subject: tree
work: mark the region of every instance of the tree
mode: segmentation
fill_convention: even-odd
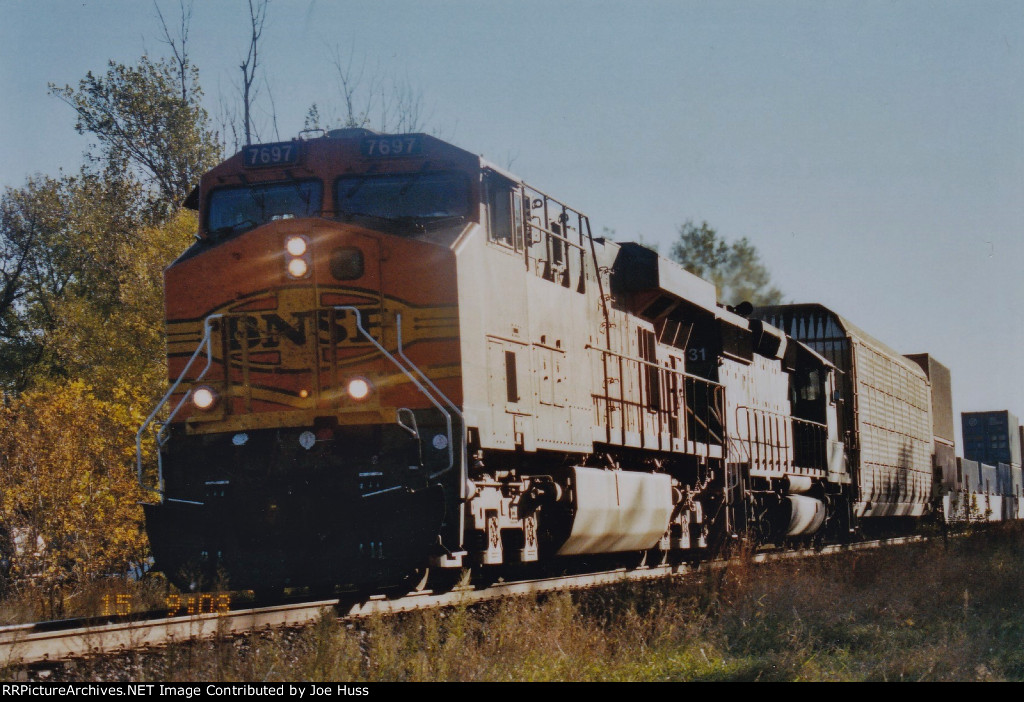
[[[210,127],[209,117],[201,105],[202,91],[198,83],[198,70],[184,56],[176,62],[161,60],[155,63],[144,55],[137,66],[127,66],[111,61],[105,76],[97,76],[89,72],[76,89],[69,86],[60,88],[50,83],[50,92],[72,107],[77,115],[76,130],[97,140],[88,153],[90,162],[103,164],[104,174],[121,179],[134,178],[148,188],[153,219],[164,219],[176,210],[199,180],[200,175],[217,163],[219,156],[218,136]]]
[[[166,355],[163,314],[163,271],[191,242],[197,226],[196,216],[191,210],[180,210],[173,219],[160,226],[139,227],[129,241],[119,242],[111,248],[109,265],[110,289],[102,300],[83,293],[76,288],[56,302],[55,308],[62,323],[54,326],[44,335],[48,355],[65,376],[84,380],[92,386],[99,397],[109,399],[120,381],[126,381],[137,387],[139,394],[154,403],[166,385]]]
[[[426,122],[422,92],[413,87],[409,80],[383,79],[379,70],[368,71],[366,58],[357,61],[354,50],[344,55],[340,46],[335,46],[331,60],[334,66],[338,92],[341,96],[343,113],[340,117],[334,116],[331,104],[327,104],[327,114],[322,117],[319,106],[314,103],[306,114],[305,129],[360,128],[373,128],[382,132],[405,133],[420,131]]]
[[[161,341],[160,271],[189,243],[196,224],[193,216],[175,214],[204,171],[216,164],[220,149],[207,114],[199,104],[202,95],[197,70],[188,59],[187,44],[191,5],[179,0],[182,24],[176,39],[156,6],[165,38],[175,60],[153,62],[144,55],[134,68],[111,62],[106,76],[86,75],[77,89],[51,87],[51,92],[73,107],[78,117],[75,129],[96,139],[88,154],[90,162],[78,176],[32,181],[23,190],[7,192],[0,224],[0,264],[13,301],[0,309],[0,332],[0,360],[17,353],[20,363],[3,365],[0,382],[19,392],[35,378],[86,378],[101,397],[108,398],[117,378],[130,378],[148,390],[163,372]],[[36,242],[27,266],[19,264],[19,241]]]
[[[23,315],[29,305],[33,279],[37,269],[39,254],[43,245],[45,227],[42,213],[32,206],[34,183],[31,179],[25,189],[19,190],[8,188],[0,201],[0,367],[2,374],[0,384],[5,390],[15,391],[26,385],[22,371],[36,355],[33,348],[31,330]]]
[[[782,303],[782,292],[771,284],[770,275],[764,266],[756,249],[746,237],[729,243],[704,221],[699,227],[689,220],[679,227],[679,238],[672,248],[671,257],[690,272],[715,284],[721,302],[735,306],[744,300],[758,306]]]
[[[241,81],[235,84],[238,94],[239,102],[223,94],[219,96],[216,111],[216,121],[220,132],[222,153],[225,158],[238,151],[244,146],[261,141],[261,121],[257,119],[259,112],[269,116],[271,127],[267,132],[273,132],[274,138],[280,139],[277,120],[276,106],[270,84],[261,60],[260,47],[268,10],[269,0],[247,0],[249,17],[249,43],[244,57],[240,61]],[[265,92],[268,105],[260,111],[260,96]]]
[[[251,108],[256,96],[253,86],[256,78],[256,72],[259,65],[258,52],[258,44],[261,37],[266,17],[267,5],[267,0],[248,0],[251,33],[249,46],[246,57],[241,64],[242,77],[243,118],[245,141],[246,147],[252,143],[252,121]]]
[[[11,532],[16,547],[11,557],[13,581],[41,588],[49,604],[46,616],[60,616],[63,596],[87,580],[106,575],[122,575],[141,564],[147,553],[140,502],[142,494],[133,472],[134,448],[127,439],[142,420],[141,405],[132,387],[122,386],[110,401],[99,400],[87,385],[78,381],[70,383],[53,383],[20,397],[8,407],[0,407],[0,455],[4,464],[0,476],[0,522]]]
[[[139,204],[143,200],[138,182],[83,171],[78,177],[31,178],[22,189],[8,189],[0,199],[0,279],[5,293],[0,305],[0,388],[17,394],[41,378],[69,377],[68,358],[55,353],[54,340],[57,335],[73,333],[74,321],[66,315],[68,300],[78,300],[94,309],[96,314],[116,322],[120,314],[119,305],[124,258],[139,255],[135,248],[141,243],[136,231],[141,229],[145,218]],[[83,343],[90,343],[90,337],[82,335]]]
[[[5,192],[2,211],[10,253],[3,284],[16,291],[3,319],[0,353],[3,387],[9,392],[7,407],[0,407],[0,535],[13,534],[19,546],[13,555],[14,581],[43,587],[52,614],[59,614],[60,598],[86,580],[103,574],[122,573],[146,555],[137,484],[134,474],[134,434],[166,384],[161,272],[190,242],[197,223],[194,212],[184,209],[162,226],[117,227],[117,200],[104,196],[106,182],[84,177],[34,180],[22,189]],[[10,555],[0,537],[0,555]]]
[[[179,14],[180,22],[176,37],[171,31],[158,2],[154,0],[154,4],[164,37],[164,41],[170,48],[174,57],[174,61],[181,88],[181,100],[185,102],[189,101],[190,79],[195,75],[190,70],[191,64],[188,53],[188,38],[193,10],[192,0],[186,4],[184,0],[179,0]]]
[[[218,140],[200,103],[199,74],[188,58],[187,41],[191,4],[180,0],[181,30],[176,39],[156,7],[174,61],[152,61],[144,55],[135,67],[111,62],[105,75],[88,74],[75,88],[50,86],[50,92],[76,110],[76,131],[91,137],[86,164],[77,175],[29,178],[21,188],[8,188],[0,194],[0,430],[0,561],[11,558],[16,583],[42,588],[48,595],[50,614],[59,614],[61,596],[93,577],[125,573],[142,562],[147,550],[138,503],[142,497],[134,472],[134,434],[166,385],[161,271],[190,244],[197,225],[194,213],[178,208],[201,177],[219,158]]]

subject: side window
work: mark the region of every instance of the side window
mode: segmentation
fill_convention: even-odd
[[[487,237],[493,241],[521,252],[523,246],[522,237],[522,200],[517,183],[490,172],[486,177],[485,186],[487,205]]]
[[[807,401],[816,401],[819,399],[822,382],[817,368],[812,370],[806,371],[800,373],[800,380],[802,384],[799,391],[800,399]]]

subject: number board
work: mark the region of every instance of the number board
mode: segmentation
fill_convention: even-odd
[[[299,152],[298,142],[282,142],[270,144],[248,146],[244,148],[244,167],[269,167],[297,163]]]
[[[420,154],[422,146],[422,142],[419,136],[386,136],[366,138],[361,141],[361,155],[369,157],[400,157]]]

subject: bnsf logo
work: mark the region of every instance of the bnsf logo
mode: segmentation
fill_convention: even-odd
[[[297,290],[255,294],[211,311],[224,315],[218,323],[212,345],[214,360],[219,363],[227,360],[232,367],[276,372],[309,370],[319,360],[321,367],[336,363],[348,365],[360,363],[380,355],[377,349],[358,329],[355,316],[350,310],[337,310],[325,305],[317,307],[312,291]],[[404,345],[410,346],[427,341],[456,339],[458,335],[458,313],[455,305],[415,307],[398,300],[388,300],[382,313],[381,301],[364,298],[357,302],[360,292],[340,289],[328,291],[333,295],[344,296],[359,309],[362,327],[374,339],[394,349],[398,314],[402,319]],[[171,357],[186,358],[192,355],[203,336],[203,320],[194,319],[168,322],[168,352]]]
[[[278,350],[285,341],[296,347],[305,347],[310,337],[315,335],[315,344],[326,346],[344,343],[348,345],[370,343],[357,328],[355,316],[344,311],[317,310],[304,312],[292,312],[287,319],[275,312],[226,317],[229,351],[260,349]],[[379,310],[361,310],[362,325],[367,332],[376,338],[380,333],[380,314]]]

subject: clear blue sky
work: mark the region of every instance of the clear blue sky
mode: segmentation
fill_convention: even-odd
[[[901,352],[930,352],[953,370],[956,411],[1006,408],[1024,416],[1024,2],[867,1],[631,2],[505,0],[428,2],[271,0],[262,53],[283,139],[296,134],[311,103],[339,108],[331,57],[334,46],[366,63],[371,74],[401,77],[423,93],[428,129],[505,167],[590,215],[595,230],[614,229],[619,240],[641,238],[667,252],[681,222],[706,220],[728,238],[749,237],[790,300],[823,302]],[[46,82],[75,84],[87,71],[102,72],[108,59],[134,63],[142,53],[165,54],[153,6],[144,0],[0,0],[0,185],[18,187],[30,173],[76,172],[86,140],[74,133],[71,109],[47,95]],[[245,0],[197,1],[189,44],[213,113],[220,99],[232,100],[248,32]],[[177,2],[162,0],[166,16],[176,16]]]

